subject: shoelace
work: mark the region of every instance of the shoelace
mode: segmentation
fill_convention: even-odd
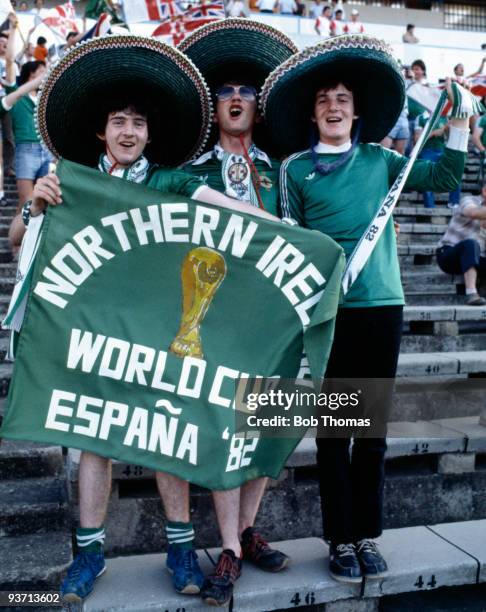
[[[339,544],[336,548],[337,552],[339,552],[341,556],[347,556],[354,555],[355,553],[355,548],[353,544]]]
[[[218,563],[215,568],[213,574],[214,577],[220,577],[226,579],[231,575],[233,568],[234,563],[233,562],[229,555],[221,554]]]
[[[376,544],[371,540],[370,540],[364,539],[366,540],[362,540],[357,543],[357,548],[359,552],[374,553],[378,552],[377,551]]]
[[[185,555],[184,553],[183,559],[184,569],[187,570],[191,570],[193,569],[196,556],[195,552],[192,550],[188,550]]]
[[[269,549],[268,543],[262,538],[260,534],[255,532],[253,536],[249,547],[251,551],[253,551],[256,557],[259,558],[263,553]]]
[[[69,574],[69,580],[78,580],[80,576],[82,570],[88,565],[86,557],[83,555],[79,555],[76,560],[71,567]]]

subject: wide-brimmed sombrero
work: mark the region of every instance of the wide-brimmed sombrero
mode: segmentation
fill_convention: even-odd
[[[214,95],[216,88],[225,82],[238,80],[241,84],[252,85],[259,91],[268,75],[283,62],[296,53],[298,49],[289,37],[277,29],[266,24],[243,18],[228,18],[207,24],[197,29],[179,44],[178,49],[185,53],[199,69]],[[253,141],[270,155],[275,152],[272,135],[264,124],[260,122],[254,126]],[[218,139],[218,128],[214,125],[206,148],[210,148]]]
[[[212,111],[210,95],[206,84],[197,68],[183,53],[157,40],[131,35],[115,35],[90,40],[77,46],[63,57],[49,72],[40,94],[37,113],[37,126],[44,143],[54,155],[86,165],[96,165],[99,156],[101,143],[96,136],[97,119],[103,111],[104,101],[118,91],[125,99],[130,98],[130,92],[154,106],[159,116],[154,128],[149,126],[151,140],[145,152],[150,161],[167,166],[178,165],[200,153],[209,134]]]
[[[343,35],[323,42],[297,53],[270,74],[263,87],[261,97],[262,112],[280,153],[289,154],[309,147],[311,134],[311,119],[315,95],[320,87],[330,81],[352,84],[355,97],[355,105],[361,120],[360,142],[380,142],[389,132],[397,121],[405,101],[405,88],[399,65],[393,57],[391,49],[385,42],[363,35]]]
[[[179,44],[178,49],[184,52],[196,65],[211,88],[220,85],[225,81],[237,77],[259,89],[269,74],[283,62],[299,50],[289,37],[275,28],[268,25],[244,18],[228,18],[222,20],[211,22],[197,29]]]

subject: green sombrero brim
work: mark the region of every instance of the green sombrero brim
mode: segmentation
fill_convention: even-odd
[[[311,123],[315,93],[330,74],[353,84],[358,97],[359,111],[362,122],[360,142],[380,142],[394,126],[404,105],[405,97],[404,81],[397,63],[392,56],[389,47],[383,42],[369,37],[353,35],[337,37],[301,51],[276,69],[265,82],[261,97],[262,112],[280,153],[289,154],[310,147]]]
[[[275,28],[259,22],[241,18],[228,18],[207,24],[197,29],[179,44],[178,49],[185,53],[199,69],[211,88],[220,85],[226,80],[243,79],[259,89],[269,74],[280,64],[299,50],[289,37]]]
[[[147,150],[150,161],[167,166],[176,166],[197,155],[203,148],[209,132],[212,111],[209,91],[200,73],[190,60],[179,51],[159,41],[137,36],[116,35],[93,39],[78,45],[58,62],[48,74],[40,95],[37,112],[37,122],[38,130],[47,147],[57,157],[61,157],[83,164],[92,166],[96,164],[100,151],[100,141],[96,136],[93,121],[105,96],[114,91],[134,91],[145,96],[160,112],[160,125],[155,132],[150,132],[151,144]]]

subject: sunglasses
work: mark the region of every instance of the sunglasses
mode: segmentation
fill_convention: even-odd
[[[255,88],[248,86],[242,86],[238,87],[230,86],[224,86],[219,88],[216,94],[216,96],[219,100],[226,101],[230,99],[234,94],[239,94],[243,100],[251,101],[256,99],[257,93]]]

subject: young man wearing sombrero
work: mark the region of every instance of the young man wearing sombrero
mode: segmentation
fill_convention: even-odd
[[[278,214],[278,181],[279,163],[258,147],[254,140],[269,144],[269,138],[264,132],[257,106],[257,93],[270,72],[298,50],[288,37],[274,28],[253,21],[237,19],[225,19],[202,27],[186,38],[178,47],[196,64],[208,84],[215,100],[214,131],[211,148],[198,158],[184,167],[191,175],[203,177],[211,187],[232,197],[274,214]],[[255,519],[268,479],[259,478],[245,484],[239,489],[228,491],[213,491],[213,498],[222,539],[223,552],[213,573],[206,578],[201,594],[204,601],[214,605],[225,605],[232,596],[234,583],[241,571],[241,557],[266,571],[276,572],[287,566],[289,559],[285,554],[272,548],[254,528]]]
[[[342,246],[348,259],[369,228],[391,186],[408,160],[378,144],[396,122],[404,102],[404,85],[399,68],[385,43],[365,36],[342,36],[301,52],[275,70],[266,82],[262,94],[262,105],[266,119],[284,153],[293,153],[281,166],[281,198],[283,215],[293,217],[303,226],[326,233]],[[317,457],[322,505],[324,538],[330,542],[329,570],[337,580],[359,583],[363,577],[378,578],[387,571],[387,566],[374,541],[382,532],[385,438],[355,436],[351,454],[349,435],[317,440]],[[342,300],[337,317],[334,341],[325,378],[393,379],[396,373],[401,335],[404,298],[401,283],[395,233],[391,217],[363,268]],[[452,119],[448,148],[439,163],[417,161],[409,174],[407,185],[409,189],[447,191],[455,188],[462,176],[468,135],[467,119]],[[391,402],[392,386],[377,382],[374,387],[378,399],[374,407],[385,421]]]
[[[182,172],[160,167],[152,162],[167,166],[180,164],[201,150],[208,132],[211,106],[208,90],[196,67],[180,52],[156,41],[134,36],[96,38],[77,47],[64,57],[50,73],[41,93],[38,111],[39,130],[46,144],[55,156],[98,168],[117,177],[168,192],[178,193],[198,200],[271,218],[269,214],[232,200],[208,187],[202,180]],[[80,601],[92,591],[94,582],[105,570],[103,551],[104,527],[111,482],[111,460],[83,451],[79,468],[79,491],[80,525],[76,532],[78,552],[61,587],[63,598],[70,602]],[[180,593],[199,593],[203,580],[194,548],[194,533],[189,517],[189,484],[173,476],[158,474],[157,479],[167,518],[168,566],[172,573],[174,586]],[[40,215],[47,205],[62,204],[62,192],[57,177],[52,174],[37,182],[33,200],[24,206],[23,221],[27,225],[31,216]],[[159,115],[170,109],[170,121],[160,122]]]

